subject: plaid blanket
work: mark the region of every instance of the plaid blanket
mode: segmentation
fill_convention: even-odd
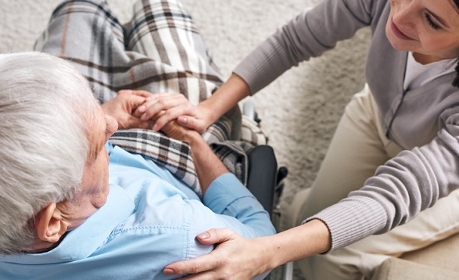
[[[142,89],[154,93],[180,93],[185,95],[191,103],[197,104],[210,96],[222,83],[222,77],[192,19],[179,2],[174,0],[149,0],[137,1],[133,7],[133,18],[128,22],[122,25],[104,0],[74,0],[61,3],[54,11],[47,27],[35,45],[35,50],[49,53],[68,60],[88,79],[98,100],[102,103],[115,97],[120,89]],[[134,129],[132,130],[121,130],[114,134],[110,140],[112,144],[117,145],[131,152],[141,154],[166,168],[200,194],[199,184],[188,145],[151,130]],[[245,155],[247,150],[265,140],[263,134],[252,133],[250,128],[241,129],[241,110],[236,106],[208,129],[202,136],[229,169],[245,184],[247,180],[247,159]],[[248,138],[249,144],[241,138],[241,131]]]

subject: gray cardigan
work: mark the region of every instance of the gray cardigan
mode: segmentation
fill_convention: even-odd
[[[389,0],[325,0],[309,12],[305,11],[278,31],[264,42],[236,67],[235,72],[249,84],[252,93],[256,93],[286,71],[300,62],[319,55],[335,46],[338,41],[352,37],[358,29],[369,26],[372,31],[372,38],[366,65],[366,76],[367,82],[378,106],[382,125],[390,139],[405,149],[397,156],[378,168],[374,176],[368,179],[361,189],[350,193],[349,197],[308,219],[319,218],[326,223],[332,233],[332,249],[342,247],[359,240],[369,235],[387,232],[396,226],[407,222],[421,211],[431,206],[440,198],[447,195],[459,186],[459,89],[451,86],[455,73],[444,75],[414,90],[403,91],[403,83],[408,53],[395,50],[389,42],[385,34],[385,25],[390,11]]]

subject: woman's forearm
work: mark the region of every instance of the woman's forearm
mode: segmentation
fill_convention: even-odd
[[[216,121],[229,110],[233,107],[240,101],[251,94],[250,89],[248,85],[242,78],[235,74],[232,74],[230,78],[209,98],[201,103],[199,106],[206,108],[209,113],[211,117],[211,123]]]
[[[271,256],[269,257],[270,269],[272,269],[283,264],[306,257],[326,252],[331,248],[331,236],[328,228],[325,223],[320,220],[316,219],[304,224],[279,233],[272,236],[266,237],[266,245],[270,247]]]

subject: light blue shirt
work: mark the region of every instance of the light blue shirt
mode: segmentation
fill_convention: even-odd
[[[166,170],[139,155],[131,154],[108,143],[107,147],[110,154],[110,191],[106,204],[90,217],[80,226],[67,234],[57,247],[45,253],[20,255],[0,256],[0,279],[170,279],[175,277],[163,275],[162,270],[167,264],[196,257],[211,251],[214,247],[200,244],[195,239],[196,235],[211,228],[229,227],[247,238],[270,235],[276,233],[268,214],[248,190],[230,173],[222,175],[212,182],[201,202],[196,194]]]

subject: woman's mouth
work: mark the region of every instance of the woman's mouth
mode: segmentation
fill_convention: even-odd
[[[410,37],[409,37],[406,35],[401,31],[398,28],[394,23],[395,22],[391,21],[391,29],[395,36],[400,39],[405,40],[414,40]]]

